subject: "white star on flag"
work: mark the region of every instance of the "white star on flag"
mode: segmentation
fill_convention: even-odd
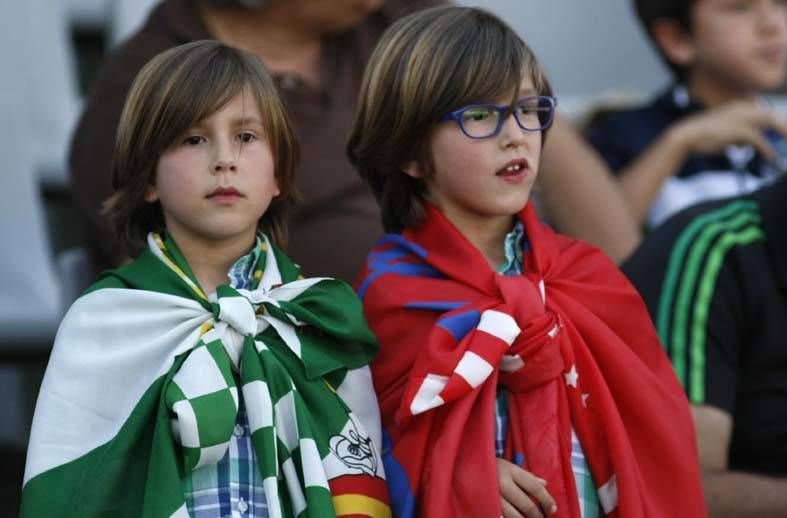
[[[577,381],[579,376],[576,370],[575,365],[572,365],[570,371],[564,374],[565,379],[567,385],[577,388]]]

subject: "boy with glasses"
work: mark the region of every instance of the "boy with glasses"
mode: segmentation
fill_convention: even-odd
[[[551,87],[531,50],[505,23],[488,13],[473,8],[446,7],[422,11],[399,21],[388,30],[374,52],[364,78],[358,110],[348,146],[349,156],[380,202],[386,234],[368,256],[366,267],[356,285],[370,326],[380,342],[381,352],[371,367],[384,425],[384,461],[394,516],[442,517],[446,516],[513,517],[672,516],[677,505],[685,517],[705,515],[689,408],[649,321],[641,299],[611,262],[596,249],[559,235],[540,222],[529,200],[539,166],[542,144],[556,109]]]

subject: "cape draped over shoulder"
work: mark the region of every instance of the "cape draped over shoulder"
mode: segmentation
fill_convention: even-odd
[[[587,458],[604,512],[610,517],[706,517],[693,425],[687,400],[662,349],[641,298],[611,261],[595,248],[551,231],[528,204],[519,215],[530,244],[524,255],[524,274],[516,276],[496,275],[479,251],[435,207],[428,204],[426,222],[399,235],[387,234],[372,251],[356,286],[369,324],[382,349],[371,368],[383,420],[385,464],[394,516],[501,516],[494,446],[495,398],[499,384],[508,392],[509,424],[505,449],[506,457],[546,480],[561,517],[580,518],[571,464],[571,429],[575,429]]]
[[[187,471],[220,460],[227,450],[237,417],[239,394],[243,396],[270,517],[390,516],[383,470],[379,457],[379,414],[373,397],[368,363],[377,352],[377,343],[365,323],[358,298],[349,286],[332,278],[302,278],[297,267],[262,235],[260,256],[251,291],[219,285],[215,299],[206,297],[174,242],[151,233],[148,248],[132,263],[107,273],[72,306],[61,325],[39,395],[31,435],[22,498],[21,516],[188,516],[181,481]]]

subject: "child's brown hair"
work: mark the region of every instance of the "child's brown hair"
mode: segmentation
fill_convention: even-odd
[[[137,254],[145,245],[147,232],[164,230],[164,218],[160,203],[146,203],[144,196],[149,185],[154,184],[157,164],[164,151],[177,142],[184,132],[219,110],[248,87],[259,107],[266,139],[274,157],[274,174],[280,190],[257,225],[279,246],[286,246],[286,210],[296,198],[294,171],[298,158],[297,141],[271,75],[253,54],[215,41],[203,40],[175,47],[156,56],[142,68],[131,87],[119,123],[112,167],[112,182],[115,193],[105,203],[105,211],[109,215],[115,232],[130,254]]]
[[[552,95],[552,88],[531,50],[513,30],[493,14],[480,9],[448,6],[421,10],[399,20],[386,31],[371,57],[364,76],[358,109],[347,147],[350,160],[371,188],[381,207],[385,231],[394,232],[417,225],[423,217],[424,181],[402,173],[401,166],[412,159],[429,165],[428,143],[430,132],[445,114],[467,104],[511,96],[512,105],[516,99],[522,79],[528,74],[538,95]]]

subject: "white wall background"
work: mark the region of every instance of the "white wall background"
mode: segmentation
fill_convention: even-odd
[[[631,0],[459,0],[461,4],[479,6],[493,11],[514,28],[532,48],[545,68],[560,99],[583,99],[620,90],[644,97],[667,85],[669,81],[669,73],[649,44],[634,13]]]

